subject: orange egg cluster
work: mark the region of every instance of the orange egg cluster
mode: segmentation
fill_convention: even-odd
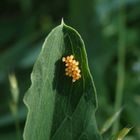
[[[66,65],[65,72],[66,76],[72,77],[72,81],[74,82],[80,78],[81,78],[81,76],[80,72],[81,72],[78,66],[79,66],[79,62],[75,60],[73,55],[69,55],[71,56],[64,57],[63,56],[62,61],[65,62],[65,67]]]

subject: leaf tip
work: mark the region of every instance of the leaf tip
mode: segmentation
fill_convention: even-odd
[[[61,20],[61,25],[64,25],[65,24],[63,18],[63,16]]]

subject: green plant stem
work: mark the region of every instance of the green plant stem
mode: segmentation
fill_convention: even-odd
[[[21,140],[21,134],[20,129],[19,120],[18,117],[15,121],[16,130],[17,136],[17,140]]]
[[[124,83],[125,77],[125,52],[126,40],[125,36],[126,38],[125,32],[126,34],[125,25],[125,15],[124,0],[119,0],[120,4],[119,17],[119,31],[118,35],[119,33],[118,44],[118,60],[117,77],[116,91],[115,104],[115,112],[116,112],[121,108],[123,96]],[[115,123],[114,122],[113,130],[113,134],[117,132],[119,128],[119,123],[120,119],[119,117]]]
[[[18,108],[16,106],[16,111],[14,115],[15,122],[15,126],[16,130],[17,140],[21,140],[21,134],[19,121],[18,110]]]

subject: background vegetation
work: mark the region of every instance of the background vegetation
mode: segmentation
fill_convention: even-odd
[[[27,111],[23,102],[23,98],[24,94],[30,85],[30,75],[34,63],[40,51],[43,42],[45,38],[54,26],[60,24],[62,16],[66,23],[77,29],[84,39],[89,61],[89,65],[91,69],[97,90],[99,103],[99,108],[96,114],[99,128],[101,128],[103,124],[114,112],[114,106],[116,105],[116,110],[124,107],[120,119],[120,128],[131,125],[133,128],[125,140],[139,140],[140,138],[140,74],[140,38],[139,40],[140,32],[140,0],[60,0],[62,1],[54,0],[16,0],[14,1],[6,0],[0,2],[0,79],[0,140],[11,140],[22,139],[22,134],[25,122]],[[109,137],[111,130],[104,134],[104,139]],[[123,97],[116,97],[116,94],[121,96]],[[116,98],[120,101],[116,103]]]

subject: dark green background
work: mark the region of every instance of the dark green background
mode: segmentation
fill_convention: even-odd
[[[117,75],[118,55],[118,48],[119,36],[125,32],[125,81],[123,93],[123,102],[122,106],[124,107],[121,117],[120,128],[130,125],[134,127],[125,140],[140,140],[140,0],[60,0],[4,0],[0,2],[0,140],[16,140],[15,120],[9,108],[9,104],[11,100],[11,96],[10,87],[8,79],[8,75],[13,72],[15,73],[18,81],[20,92],[19,105],[18,103],[19,113],[19,117],[21,133],[22,133],[24,127],[27,111],[22,101],[24,94],[30,85],[30,75],[34,63],[40,51],[45,38],[51,30],[61,22],[61,18],[64,18],[65,23],[75,28],[80,33],[84,40],[87,51],[89,61],[89,65],[94,78],[95,84],[97,89],[99,104],[99,108],[96,114],[99,128],[101,128],[106,119],[114,113],[114,107],[116,88]],[[120,10],[119,1],[123,1],[126,3],[124,7],[125,11],[124,17],[125,17],[124,29],[120,33],[119,28],[120,24],[119,19],[121,13]],[[109,131],[104,135],[104,139],[111,135]]]

